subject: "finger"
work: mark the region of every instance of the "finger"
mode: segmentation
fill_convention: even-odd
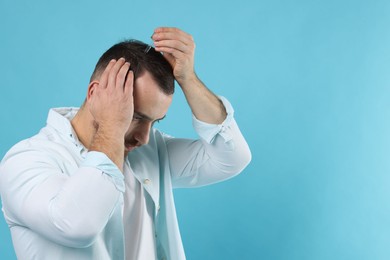
[[[153,34],[152,39],[156,42],[164,40],[174,40],[179,41],[186,45],[188,45],[190,46],[194,44],[193,39],[182,35],[178,35],[173,33],[155,33],[157,34]]]
[[[116,61],[115,59],[112,59],[108,64],[105,69],[101,76],[100,77],[99,82],[99,86],[103,88],[105,88],[107,84],[108,80],[108,76],[109,72],[114,65]]]
[[[116,82],[116,88],[123,90],[125,81],[126,79],[127,72],[128,72],[130,68],[130,64],[129,62],[125,62],[120,69],[117,75]]]
[[[162,41],[158,41],[154,42],[155,48],[164,47],[172,48],[182,52],[185,53],[189,53],[189,55],[192,51],[192,48],[189,46],[185,44],[180,41],[172,40],[160,40]]]
[[[118,73],[120,69],[123,65],[125,63],[125,59],[124,58],[120,58],[120,59],[116,61],[116,62],[109,72],[108,77],[108,81],[107,88],[115,88],[116,84],[116,80]]]
[[[175,49],[176,48],[164,47],[156,47],[155,50],[159,52],[163,52],[164,56],[167,54],[173,55],[172,56],[176,59],[182,59],[187,56],[187,55],[179,50]]]
[[[132,96],[133,94],[134,75],[133,71],[131,70],[129,70],[127,74],[126,81],[124,85],[124,92],[126,96]]]
[[[192,36],[176,28],[159,28],[161,29],[156,29],[153,35],[152,34],[152,39],[156,41],[173,39],[174,40],[178,40],[186,44],[187,45],[192,45],[194,41]]]
[[[191,35],[178,28],[174,27],[159,27],[154,30],[154,33],[172,33],[176,34],[185,35],[189,37],[191,36]]]

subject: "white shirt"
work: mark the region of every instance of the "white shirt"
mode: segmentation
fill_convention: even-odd
[[[155,129],[151,131],[149,143],[129,153],[126,159],[123,174],[104,153],[96,152],[88,152],[80,142],[71,126],[70,121],[77,112],[77,108],[63,108],[50,110],[46,126],[38,134],[15,145],[5,156],[0,165],[0,191],[2,198],[4,216],[10,228],[14,246],[18,259],[51,259],[116,259],[164,259],[181,260],[185,257],[178,226],[173,198],[173,187],[192,187],[206,185],[227,179],[241,172],[251,160],[250,151],[233,118],[233,110],[229,102],[221,97],[228,113],[226,120],[220,125],[210,125],[193,118],[194,127],[201,138],[197,140],[182,139],[169,137]]]

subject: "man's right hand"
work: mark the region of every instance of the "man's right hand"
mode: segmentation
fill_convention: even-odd
[[[95,122],[99,126],[99,130],[109,131],[124,136],[130,125],[133,115],[134,108],[133,99],[133,72],[129,71],[130,65],[123,57],[118,60],[111,60],[102,74],[99,81],[96,81],[91,91],[90,100],[90,111],[94,118]]]
[[[129,128],[132,120],[134,111],[133,94],[133,86],[134,76],[132,71],[129,71],[131,65],[122,58],[118,60],[111,60],[100,77],[99,81],[91,82],[88,96],[89,110],[94,119],[96,127],[96,132],[94,136],[89,150],[99,151],[105,153],[121,170],[123,166],[124,144],[124,138],[125,134]]]

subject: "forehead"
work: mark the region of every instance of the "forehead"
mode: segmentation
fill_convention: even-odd
[[[163,92],[158,85],[149,72],[145,71],[145,72],[138,76],[134,83],[133,95],[134,99],[134,110],[145,115],[154,120],[161,118],[165,116],[172,101],[173,95],[168,95]]]

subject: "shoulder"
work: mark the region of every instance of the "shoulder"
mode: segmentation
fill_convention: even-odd
[[[1,166],[11,161],[14,163],[26,164],[28,162],[32,160],[37,161],[54,162],[58,161],[54,158],[62,157],[66,157],[69,149],[64,145],[64,142],[61,142],[61,136],[54,130],[47,126],[42,128],[39,133],[29,138],[23,140],[17,143],[9,149],[1,161]]]

